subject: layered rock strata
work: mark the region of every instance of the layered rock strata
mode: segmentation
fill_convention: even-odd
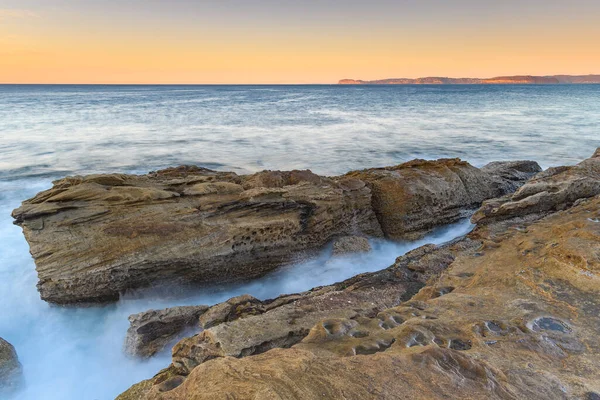
[[[394,167],[361,171],[331,178],[318,176],[308,171],[268,171],[246,176],[194,167],[171,168],[144,175],[112,174],[68,177],[54,182],[53,187],[24,202],[12,215],[22,228],[36,263],[39,280],[38,286],[42,299],[56,303],[115,301],[123,291],[154,286],[220,283],[251,279],[319,250],[334,238],[347,235],[378,236],[400,239],[421,236],[436,225],[452,222],[465,215],[465,210],[478,206],[483,200],[505,194],[540,168],[534,162],[498,163],[494,169],[479,169],[457,159],[434,161],[417,160]]]
[[[38,288],[44,300],[57,303],[104,301],[117,300],[121,291],[161,284],[216,283],[255,278],[285,263],[293,261],[299,253],[320,248],[335,236],[357,232],[373,236],[381,236],[381,231],[370,205],[370,191],[363,182],[349,178],[323,178],[306,171],[266,172],[244,177],[192,167],[184,167],[160,171],[141,176],[112,174],[67,178],[54,182],[54,187],[25,202],[13,214],[17,223],[21,225],[36,263],[39,279]]]

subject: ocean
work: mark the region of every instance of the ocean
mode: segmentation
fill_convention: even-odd
[[[137,381],[148,378],[170,363],[168,351],[146,361],[129,359],[121,352],[129,314],[155,308],[186,304],[213,304],[245,292],[264,299],[338,281],[356,274],[388,267],[398,255],[426,242],[441,243],[468,232],[471,226],[467,220],[441,229],[419,242],[395,243],[374,239],[371,253],[327,264],[327,249],[321,256],[242,285],[209,289],[184,297],[163,298],[157,293],[125,297],[115,304],[93,307],[55,307],[41,301],[36,290],[35,266],[19,228],[13,225],[10,212],[24,200],[51,186],[51,181],[69,175],[108,172],[143,173],[169,166],[193,164],[213,169],[249,173],[265,169],[310,169],[318,174],[332,175],[369,167],[393,165],[415,158],[459,157],[479,167],[493,160],[534,159],[544,167],[573,164],[591,155],[600,144],[600,85],[542,85],[304,86],[88,86],[0,85],[0,334],[15,346],[24,369],[23,389],[10,395],[10,399],[111,399]]]

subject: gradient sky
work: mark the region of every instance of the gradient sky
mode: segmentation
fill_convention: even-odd
[[[600,73],[600,0],[236,0],[119,0],[0,0],[0,82],[7,83],[334,83],[343,78],[369,79],[430,76],[477,77],[523,74],[539,75]]]

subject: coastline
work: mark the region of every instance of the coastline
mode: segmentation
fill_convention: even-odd
[[[369,371],[380,361],[413,364],[418,360],[436,363],[451,358],[450,369],[469,380],[464,390],[484,395],[491,380],[503,394],[530,393],[536,385],[528,381],[527,386],[505,377],[504,363],[522,357],[511,346],[514,341],[535,341],[547,336],[580,363],[595,353],[580,350],[589,329],[536,295],[527,294],[540,310],[515,308],[505,311],[503,297],[525,296],[525,292],[513,293],[497,282],[503,282],[502,273],[513,274],[514,257],[527,256],[532,264],[544,260],[544,252],[586,254],[588,247],[566,247],[578,228],[585,228],[593,245],[600,181],[597,173],[600,148],[594,156],[576,166],[556,168],[539,173],[531,162],[491,163],[480,171],[459,160],[414,161],[398,166],[351,172],[340,178],[346,191],[368,187],[378,198],[359,207],[374,207],[385,236],[396,236],[396,222],[390,225],[384,205],[396,198],[408,201],[401,186],[394,186],[394,179],[413,180],[407,190],[429,184],[427,192],[437,191],[443,196],[429,204],[437,226],[457,218],[443,219],[435,205],[439,200],[449,201],[448,188],[434,178],[440,173],[461,176],[450,188],[461,182],[472,196],[474,187],[507,185],[504,196],[490,197],[474,215],[475,230],[442,246],[428,245],[413,250],[382,271],[358,275],[340,283],[264,301],[244,295],[216,305],[191,309],[189,316],[181,310],[144,313],[132,318],[128,340],[143,350],[150,343],[159,350],[172,341],[153,342],[167,333],[160,326],[170,327],[173,340],[179,337],[181,326],[201,332],[180,341],[173,349],[173,364],[148,381],[135,385],[118,399],[175,399],[229,392],[245,398],[269,389],[271,382],[222,380],[227,368],[247,368],[252,371],[301,374],[294,367],[296,362],[316,366],[322,362],[342,365],[354,356]],[[99,211],[97,184],[113,190],[108,201],[115,202],[110,214],[121,208],[128,210],[156,200],[170,201],[149,184],[157,177],[172,191],[211,200],[241,194],[237,185],[247,182],[245,199],[273,202],[296,184],[305,193],[315,182],[327,194],[324,178],[305,171],[267,171],[241,178],[239,183],[218,183],[238,179],[233,175],[183,166],[142,176],[143,198],[129,197],[137,190],[128,176],[115,174],[74,177],[55,182],[55,188],[39,194],[28,211],[29,217],[16,213],[17,221],[39,232],[51,228],[55,211],[64,227],[66,213],[77,211],[70,217],[89,234],[94,225],[110,226],[96,219],[107,214]],[[507,293],[480,298],[485,307],[473,309],[459,317],[449,310],[465,309],[465,299],[476,296],[473,276],[485,277]],[[328,394],[335,397],[352,386],[351,381],[366,379],[368,375],[325,374],[321,375],[329,384]],[[421,389],[420,396],[432,396],[443,387],[448,371],[438,371]],[[140,235],[157,235],[164,240],[165,222],[157,221],[152,231],[128,234],[120,240],[137,241]],[[406,216],[413,215],[417,224],[427,221],[426,215],[392,202],[390,211]],[[306,382],[300,393],[290,386],[290,398],[310,398],[322,388]],[[562,229],[556,245],[540,248],[537,243],[548,235],[548,228]],[[580,380],[570,388],[578,393],[595,391],[593,384]],[[494,355],[490,362],[479,365],[471,358],[473,351]],[[418,380],[413,374],[426,372],[414,365],[408,370],[394,369],[394,373]],[[548,357],[546,350],[530,347],[526,351],[527,358]],[[201,391],[197,385],[208,378],[216,392]],[[363,398],[375,395],[358,388],[350,398]],[[572,284],[587,285],[577,277],[565,277]],[[508,311],[523,315],[522,323],[507,315]],[[473,379],[472,368],[489,372]],[[576,294],[574,301],[589,301],[588,295]],[[502,357],[492,349],[502,342]],[[255,224],[269,218],[269,213],[250,223]],[[534,247],[522,249],[522,244],[523,238]],[[494,273],[486,265],[503,266]],[[86,211],[83,202],[89,202],[93,213]],[[545,268],[548,274],[562,273],[558,270]],[[487,294],[491,287],[486,284],[480,288]],[[463,207],[468,210],[472,203],[466,200]],[[287,365],[277,364],[279,359],[286,359]],[[419,205],[425,198],[412,199]],[[32,250],[34,257],[44,251]],[[574,340],[571,336],[574,331],[580,332]],[[310,380],[310,374],[298,376]],[[571,303],[574,308],[584,303]],[[563,374],[561,379],[573,379]],[[540,384],[552,384],[543,379]]]

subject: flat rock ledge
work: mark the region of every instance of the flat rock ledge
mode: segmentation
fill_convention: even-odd
[[[350,399],[437,399],[460,398],[513,399],[596,399],[600,397],[600,314],[600,194],[592,195],[585,189],[548,209],[546,196],[532,196],[527,207],[495,219],[487,219],[466,236],[442,246],[426,245],[398,258],[393,266],[378,272],[359,275],[344,282],[262,302],[245,295],[216,306],[212,314],[202,314],[204,331],[180,341],[172,350],[172,364],[149,380],[138,383],[117,398],[121,400],[141,399],[164,400],[229,398],[242,399],[274,398],[297,399],[345,398]],[[569,181],[580,181],[579,165],[560,177],[561,187],[573,187]],[[596,170],[594,157],[584,162],[584,169]],[[586,186],[599,178],[585,174]],[[531,183],[546,178],[539,174]],[[485,204],[476,215],[486,212]]]
[[[278,267],[319,251],[336,237],[345,236],[385,237],[398,240],[421,237],[435,227],[464,217],[485,200],[508,194],[541,168],[532,161],[496,163],[491,167],[478,169],[458,159],[443,159],[435,161],[416,160],[393,167],[352,172],[339,177],[322,177],[307,171],[267,171],[245,176],[190,166],[171,168],[142,175],[112,174],[68,177],[54,182],[54,186],[26,201],[12,213],[16,223],[22,227],[36,265],[39,279],[38,286],[42,299],[56,304],[116,301],[124,291],[155,286],[216,284],[256,278]]]

